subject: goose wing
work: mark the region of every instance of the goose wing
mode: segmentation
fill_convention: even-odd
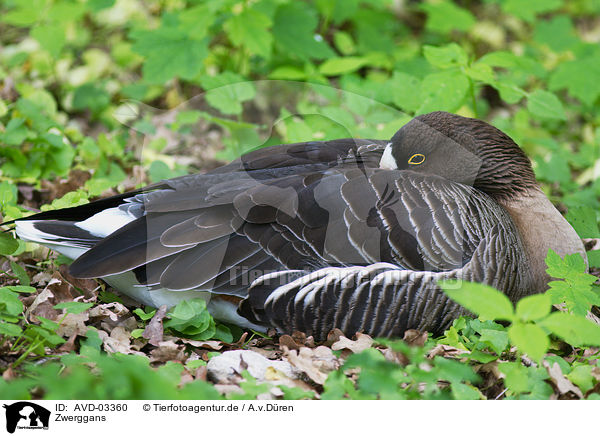
[[[381,232],[397,257],[395,263],[380,262],[365,266],[325,267],[314,271],[290,270],[267,274],[254,281],[245,300],[240,304],[239,313],[251,322],[269,325],[286,332],[298,330],[322,340],[333,327],[339,328],[348,336],[360,331],[376,336],[386,337],[400,336],[409,328],[440,334],[454,319],[467,313],[462,307],[448,298],[438,285],[439,280],[454,278],[485,283],[502,290],[515,302],[525,294],[532,282],[520,236],[508,214],[487,196],[471,188],[436,178],[390,172],[377,172],[367,179],[379,193],[393,185],[397,200],[376,208],[385,230]],[[412,256],[418,253],[426,268],[414,269]],[[408,221],[413,227],[404,227]]]

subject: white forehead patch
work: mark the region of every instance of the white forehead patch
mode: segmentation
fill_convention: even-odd
[[[392,142],[388,143],[383,153],[382,157],[380,161],[380,168],[385,169],[394,170],[398,168],[397,164],[392,154]]]

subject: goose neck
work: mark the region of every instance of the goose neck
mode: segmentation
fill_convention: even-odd
[[[513,198],[497,200],[503,208],[508,212],[515,224],[521,237],[528,258],[533,280],[533,287],[536,292],[544,292],[550,279],[546,272],[545,258],[550,248],[562,257],[567,254],[580,253],[584,259],[587,259],[582,241],[573,228],[553,205],[542,191],[536,187],[529,190],[525,193]]]

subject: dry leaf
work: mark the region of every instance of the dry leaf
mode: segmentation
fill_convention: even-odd
[[[183,338],[178,338],[182,343],[191,345],[195,347],[200,348],[209,349],[214,351],[218,351],[222,349],[224,345],[223,342],[214,340],[212,341],[200,341]]]
[[[334,343],[338,341],[338,339],[342,336],[344,336],[344,334],[340,329],[336,328],[328,332],[327,339],[324,344],[326,346],[330,346]]]
[[[299,350],[300,346],[300,344],[296,343],[292,337],[288,335],[283,335],[279,337],[279,344],[281,347],[285,346],[289,349],[295,350]]]
[[[264,381],[268,368],[271,367],[281,372],[290,378],[297,378],[298,374],[288,362],[284,361],[272,361],[257,353],[249,350],[232,350],[223,353],[210,359],[207,365],[208,375],[209,379],[217,383],[238,383],[242,379],[238,376],[245,370],[249,371],[250,375],[260,381]]]
[[[130,340],[130,334],[123,327],[115,327],[111,332],[109,337],[107,332],[100,330],[98,332],[99,336],[102,340],[104,345],[104,350],[109,353],[114,353],[119,352],[125,354],[134,354],[145,355],[145,354],[131,349]]]
[[[360,333],[356,333],[356,340],[351,340],[344,336],[340,336],[336,342],[331,345],[331,349],[336,350],[341,350],[346,349],[350,350],[354,353],[360,352],[371,347],[373,343],[373,339],[369,336],[365,334]]]
[[[583,398],[583,395],[580,389],[564,376],[561,369],[557,362],[556,362],[551,366],[544,360],[543,365],[547,370],[553,382],[557,388],[561,395],[569,392],[573,392],[578,398]]]
[[[403,338],[403,341],[412,346],[423,346],[427,340],[428,334],[427,332],[422,332],[412,329],[410,329],[405,331]]]
[[[174,341],[162,341],[157,344],[157,348],[153,349],[150,353],[151,355],[150,362],[159,362],[176,361],[183,362],[185,361],[184,346],[176,344]]]
[[[29,316],[30,314],[43,316],[49,319],[54,320],[59,316],[60,312],[52,308],[53,304],[51,304],[49,300],[53,298],[54,296],[50,289],[47,287],[37,295],[34,300],[29,306],[26,311],[26,316]]]
[[[466,350],[461,349],[451,346],[442,344],[438,344],[428,353],[427,358],[431,359],[436,356],[447,357],[456,357],[462,354],[469,353],[471,352]]]
[[[93,307],[89,311],[89,315],[91,319],[96,318],[103,320],[107,318],[116,323],[121,322],[123,318],[131,316],[130,311],[122,304],[118,302],[114,302],[110,303],[100,304]]]
[[[70,337],[67,341],[58,348],[58,351],[67,353],[76,350],[75,341],[77,334],[74,334],[70,336]]]
[[[85,336],[87,331],[87,327],[84,321],[88,321],[89,317],[88,312],[81,312],[83,313],[76,314],[70,313],[66,314],[56,333],[64,337],[70,337],[73,335]]]
[[[88,299],[96,297],[95,290],[99,288],[99,285],[97,281],[93,279],[82,279],[76,278],[70,275],[68,266],[65,263],[59,266],[59,271],[64,281],[77,288],[84,292],[84,296]]]
[[[167,311],[167,305],[162,305],[157,311],[145,328],[142,336],[147,339],[150,344],[157,346],[163,339],[163,325],[162,321]]]
[[[284,346],[284,356],[286,360],[299,370],[303,372],[312,380],[316,383],[322,385],[327,377],[328,373],[339,368],[340,364],[339,360],[334,356],[330,348],[324,346],[320,346],[313,349],[307,347],[303,347],[298,350],[290,350]]]

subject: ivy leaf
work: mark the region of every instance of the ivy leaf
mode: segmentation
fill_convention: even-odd
[[[536,117],[544,119],[551,119],[566,120],[565,112],[562,104],[558,98],[553,93],[542,90],[537,90],[528,96],[527,107],[530,112]]]
[[[422,82],[421,91],[421,105],[418,109],[416,114],[418,115],[429,112],[440,110],[451,112],[460,107],[466,95],[469,85],[468,80],[464,75],[457,71],[449,71],[445,72],[437,73],[427,75]]]
[[[239,15],[234,15],[223,24],[224,29],[234,46],[238,47],[244,45],[250,53],[262,56],[266,58],[270,56],[273,41],[273,37],[270,31],[268,30],[272,23],[269,17],[262,13],[252,9],[246,8]]]
[[[295,2],[287,4],[283,4],[278,8],[274,18],[273,33],[276,42],[282,46],[289,55],[295,55],[305,59],[322,59],[331,57],[335,54],[333,51],[320,36],[314,35],[318,22],[317,14],[306,4]]]
[[[593,346],[600,346],[600,326],[582,316],[568,314],[563,312],[554,312],[545,319],[538,322],[538,325],[548,330],[568,343],[573,346],[578,347],[586,345]]]
[[[437,3],[425,3],[420,5],[420,9],[427,13],[426,29],[445,34],[449,33],[454,30],[457,30],[465,32],[469,30],[476,22],[475,18],[471,12],[457,6],[453,2],[444,1]]]
[[[134,51],[144,56],[143,73],[145,80],[151,83],[161,84],[175,77],[190,79],[194,78],[201,70],[203,61],[208,54],[207,41],[194,39],[182,28],[168,25],[163,25],[157,29],[149,31],[145,30],[132,31],[131,36],[135,41],[132,47]]]
[[[489,286],[480,283],[452,280],[446,280],[440,283],[440,284],[445,293],[452,299],[470,311],[480,316],[481,318],[491,320],[512,320],[514,316],[513,306],[508,297],[499,291]]]
[[[467,55],[463,48],[456,43],[452,43],[442,47],[438,47],[427,45],[423,46],[423,52],[425,57],[430,64],[441,69],[445,69],[466,66],[468,59]]]
[[[519,322],[516,322],[508,328],[508,335],[512,344],[516,346],[520,351],[525,353],[534,360],[539,362],[547,351],[550,343],[547,335],[542,328],[534,324],[527,324]]]

